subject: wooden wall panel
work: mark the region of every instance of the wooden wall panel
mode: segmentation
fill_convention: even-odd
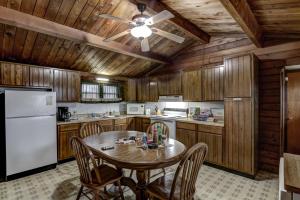
[[[285,61],[266,61],[261,63],[259,72],[260,76],[259,81],[260,88],[259,89],[259,129],[259,149],[258,162],[261,169],[278,172],[278,168],[280,153],[280,71],[283,66],[285,66]]]

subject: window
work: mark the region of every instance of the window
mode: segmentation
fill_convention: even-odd
[[[81,92],[82,100],[97,100],[101,97],[100,96],[99,84],[89,83],[82,83],[81,88]]]
[[[102,98],[105,99],[117,99],[118,97],[118,87],[115,85],[103,85],[103,91]]]
[[[120,85],[116,83],[115,84],[99,83],[82,83],[81,86],[81,100],[84,102],[115,102],[123,100],[121,98]]]

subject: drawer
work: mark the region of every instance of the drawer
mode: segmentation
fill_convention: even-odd
[[[204,125],[200,124],[202,125],[198,125],[198,131],[201,132],[211,133],[218,134],[223,134],[223,131],[224,127],[209,125]]]
[[[118,124],[116,125],[121,124],[126,124],[127,123],[127,119],[125,118],[121,118],[123,119],[115,119],[115,124]]]
[[[190,123],[176,122],[176,128],[185,129],[190,130],[194,130],[195,132],[197,125],[196,124]]]
[[[103,126],[113,126],[113,120],[112,119],[110,120],[102,120],[98,122]]]
[[[74,123],[70,124],[66,124],[58,125],[59,132],[60,131],[66,131],[79,130],[81,126],[81,124],[79,123]]]

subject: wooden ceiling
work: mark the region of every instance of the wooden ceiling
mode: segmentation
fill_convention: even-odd
[[[0,24],[0,59],[5,60],[47,66],[71,69],[101,74],[132,77],[141,75],[158,67],[161,63],[94,47],[85,43],[61,38],[10,25]],[[129,19],[138,12],[133,0],[0,0],[0,6],[9,8],[70,27],[105,38],[126,30],[128,26],[115,21],[102,19],[96,16],[103,13]],[[245,26],[236,18],[242,16],[234,16],[223,3],[235,1],[233,0],[154,0],[150,0],[146,2],[161,2],[171,9],[191,22],[199,29],[197,33],[204,31],[204,33],[212,36],[233,37],[240,35],[244,38],[247,33],[250,39],[252,33],[245,32]],[[270,37],[287,37],[300,38],[300,0],[248,0],[250,11],[254,13],[255,18],[264,35]],[[156,27],[179,35],[187,38],[182,45],[155,35],[151,36],[150,40],[151,54],[160,56],[164,58],[172,58],[192,45],[200,44],[204,41],[197,40],[187,29],[178,27],[185,21],[170,21],[159,23]],[[140,51],[140,42],[129,35],[115,41],[136,51]],[[147,14],[154,15],[155,8],[147,10]]]
[[[230,15],[221,3],[220,0],[187,0],[189,1],[181,0],[161,0],[166,4],[181,14],[181,15],[195,24],[206,32],[213,35],[217,34],[228,33],[243,33],[243,31],[239,25]]]
[[[63,39],[8,25],[0,24],[0,50],[2,59],[7,60],[40,65],[79,70],[108,75],[137,76],[150,70],[160,64],[101,49],[96,48],[80,43]],[[97,15],[101,13],[109,13],[113,15],[130,19],[134,13],[138,13],[135,5],[127,1],[121,0],[23,0],[0,0],[0,5],[52,21],[106,38],[117,33],[127,29],[127,25],[113,21],[100,19]],[[193,40],[170,23],[162,22],[155,27],[186,37],[184,44],[178,44],[164,38],[153,35],[150,39],[151,52],[158,54],[164,57],[168,57],[172,55],[182,48],[190,44]],[[140,45],[139,41],[130,36],[126,36],[117,40],[118,43],[125,44],[133,48],[139,49]]]
[[[265,35],[269,36],[285,38],[283,37],[295,37],[300,38],[300,0],[248,0],[250,6],[258,22],[261,26]]]

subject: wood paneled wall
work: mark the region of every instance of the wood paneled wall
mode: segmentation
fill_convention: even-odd
[[[274,172],[278,172],[279,159],[280,155],[280,72],[282,67],[285,66],[285,61],[267,61],[261,62],[259,73],[259,113],[259,157],[258,155],[260,169],[262,169]]]

